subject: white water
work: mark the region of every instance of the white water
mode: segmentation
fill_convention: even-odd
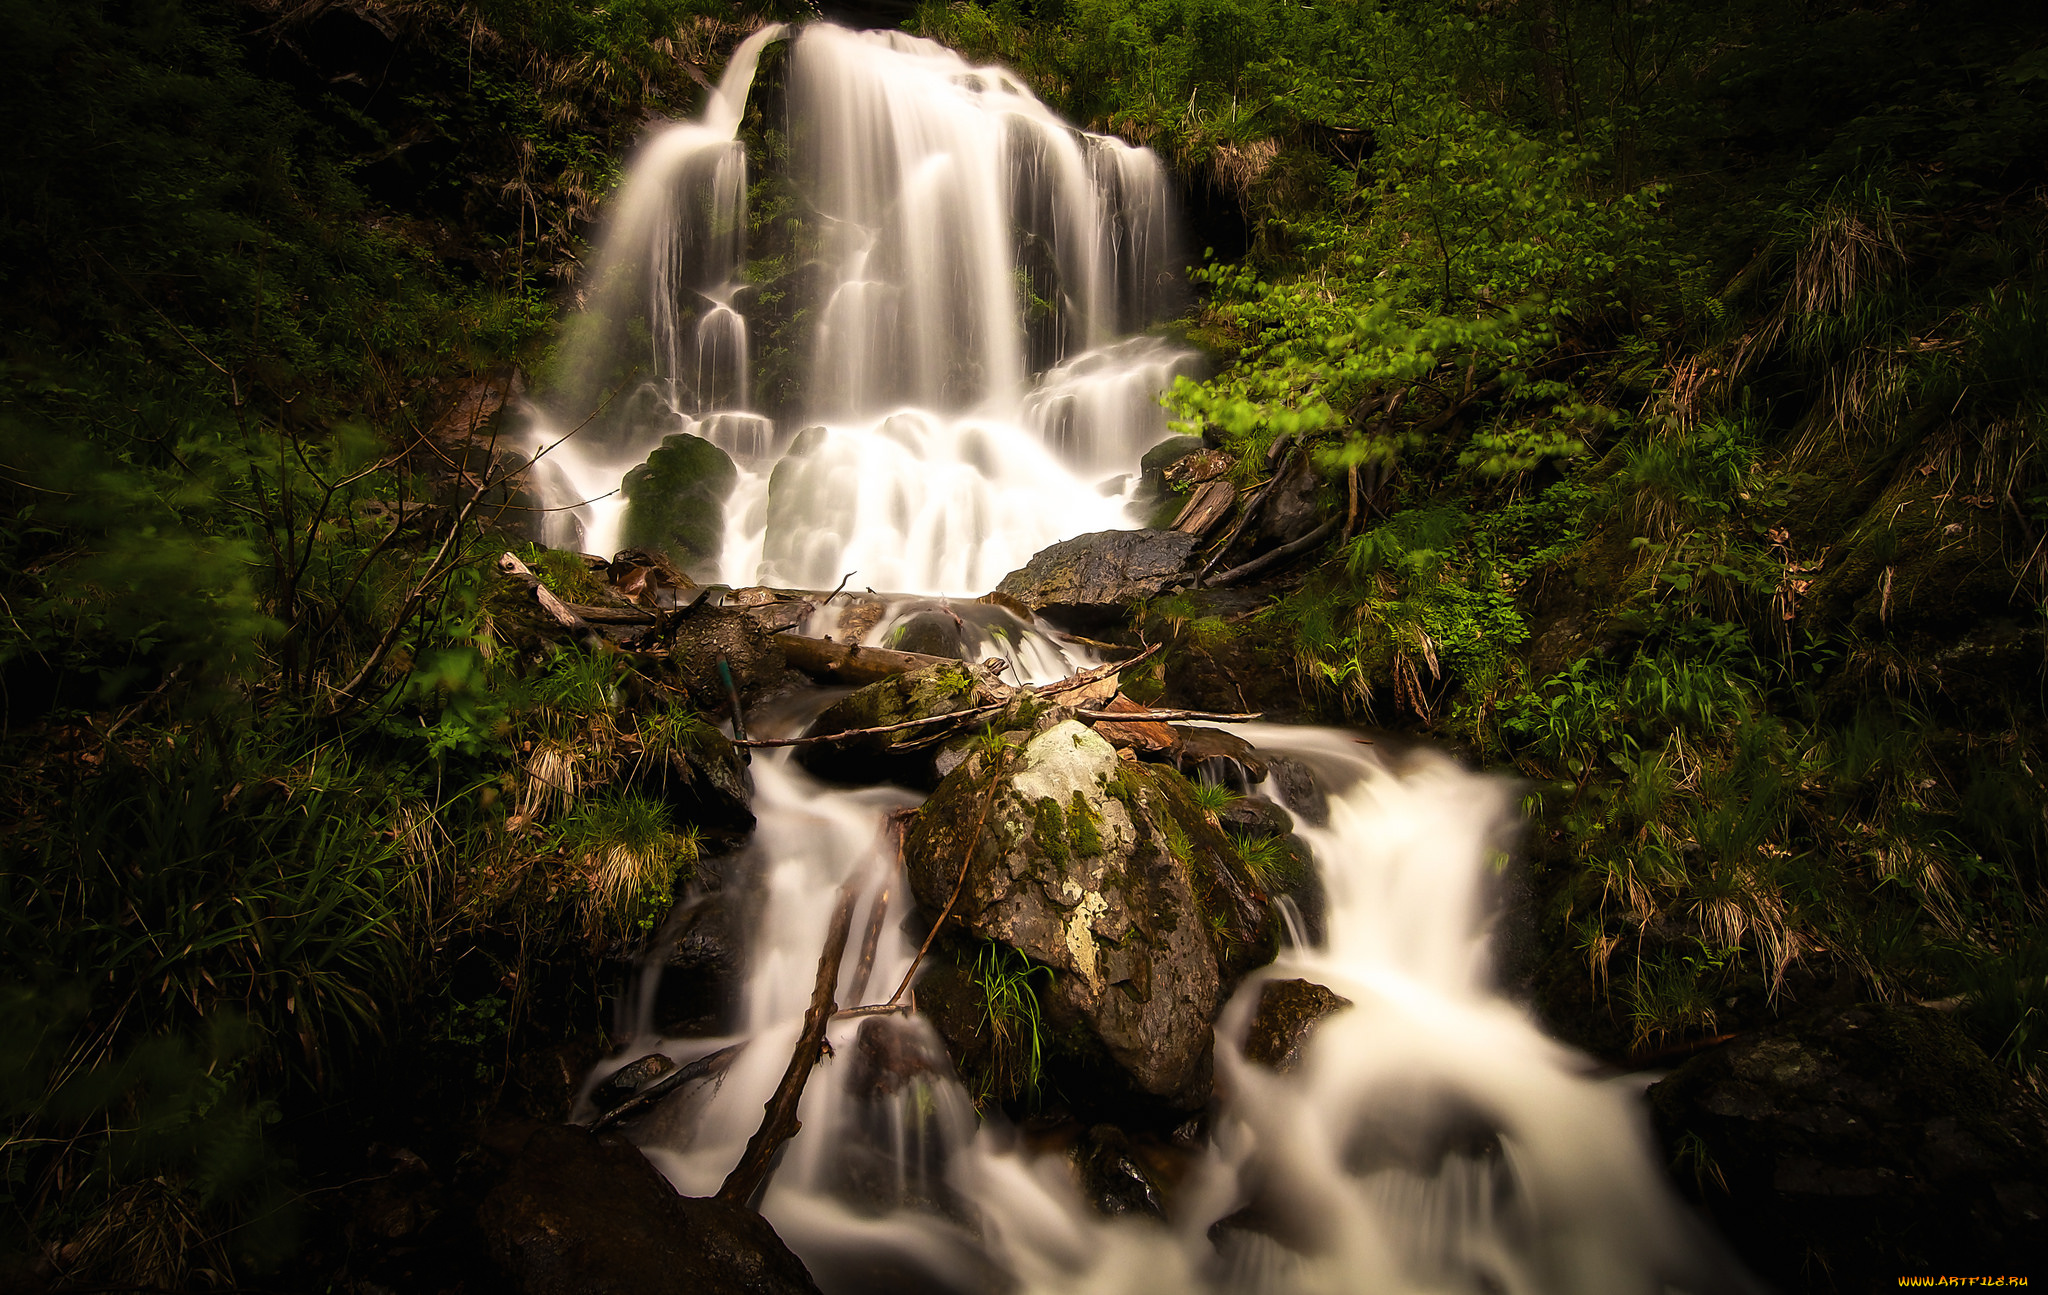
[[[1324,1292],[1618,1295],[1750,1290],[1663,1185],[1634,1086],[1601,1078],[1494,989],[1487,961],[1493,860],[1514,827],[1508,787],[1426,754],[1391,765],[1344,733],[1257,726],[1246,735],[1313,768],[1330,798],[1327,826],[1304,826],[1327,896],[1325,944],[1291,948],[1237,992],[1217,1023],[1217,1098],[1167,1197],[1168,1221],[1096,1214],[1068,1156],[976,1115],[933,1033],[915,1017],[839,1020],[762,1209],[827,1291]],[[1165,428],[1155,397],[1190,358],[1142,330],[1171,299],[1172,236],[1165,181],[1150,154],[1067,128],[1009,77],[922,41],[813,25],[794,37],[786,77],[792,174],[812,213],[816,288],[802,401],[778,423],[752,405],[745,268],[747,162],[735,141],[755,67],[776,28],[746,42],[699,121],[669,126],[643,147],[613,212],[584,330],[570,351],[589,378],[538,430],[549,440],[574,424],[624,361],[642,373],[606,436],[573,439],[557,454],[576,491],[600,496],[669,432],[706,436],[740,465],[719,573],[728,582],[896,591],[976,595],[1052,540],[1126,523],[1124,475]],[[749,1040],[723,1079],[690,1085],[633,1128],[648,1155],[685,1193],[714,1193],[737,1160],[789,1058],[839,886],[863,879],[837,996],[841,1005],[885,1000],[914,957],[900,924],[908,888],[883,840],[886,815],[917,800],[903,790],[825,788],[776,751],[754,761],[759,827],[737,873],[759,898],[735,1036],[660,1040],[642,1028],[616,1062],[659,1048],[681,1062]],[[1355,1004],[1321,1023],[1296,1070],[1282,1076],[1247,1063],[1238,1050],[1264,981],[1298,976],[1326,985]],[[963,657],[1005,656],[1021,677],[1053,678],[1083,664],[1049,640],[983,619],[962,622]],[[885,883],[894,900],[871,973],[858,984],[859,936]],[[612,497],[575,512],[590,549],[610,551],[620,506]],[[874,643],[926,602],[895,602],[864,637]],[[844,604],[824,610],[808,632],[834,632]]]
[[[1032,1154],[999,1122],[980,1127],[934,1036],[917,1020],[841,1020],[803,1098],[802,1128],[763,1202],[763,1211],[827,1291],[870,1289],[878,1272],[899,1290],[1090,1292],[1490,1292],[1624,1295],[1752,1289],[1674,1199],[1654,1163],[1636,1086],[1595,1076],[1588,1061],[1552,1041],[1491,987],[1487,953],[1493,859],[1514,824],[1508,786],[1424,753],[1391,767],[1342,732],[1248,725],[1237,731],[1313,767],[1330,798],[1327,827],[1298,827],[1314,848],[1327,896],[1327,944],[1290,950],[1237,991],[1218,1022],[1217,1091],[1208,1140],[1170,1198],[1171,1222],[1100,1217],[1087,1205],[1065,1154]],[[838,1002],[885,1000],[914,953],[892,915],[868,985],[853,985],[860,932],[880,881],[884,815],[917,799],[896,789],[824,789],[778,754],[755,762],[760,828],[750,856],[765,893],[736,1037],[754,1040],[721,1085],[698,1084],[640,1134],[647,1154],[687,1194],[715,1193],[759,1121],[796,1038],[837,887],[850,874],[870,875],[841,974]],[[1245,1061],[1238,1049],[1264,981],[1298,976],[1324,984],[1356,1004],[1323,1020],[1295,1070],[1283,1076]],[[924,1057],[880,1083],[871,1061],[884,1037],[892,1055]],[[1248,1207],[1271,1223],[1209,1239],[1211,1225]],[[735,1040],[667,1040],[662,1048],[684,1061]],[[649,1050],[644,1037],[621,1054],[622,1063]]]
[[[617,547],[624,502],[611,492],[665,435],[683,431],[718,442],[741,468],[715,578],[727,583],[830,588],[851,571],[860,587],[918,593],[981,594],[1047,544],[1079,533],[1129,526],[1130,470],[1168,430],[1158,397],[1194,356],[1139,332],[1174,308],[1178,268],[1168,180],[1150,152],[1071,129],[1001,69],[976,68],[928,40],[814,24],[792,38],[786,74],[790,176],[806,210],[810,325],[801,341],[802,397],[777,425],[754,404],[746,251],[748,161],[736,136],[759,60],[783,29],[766,28],[743,43],[699,120],[666,126],[641,147],[609,215],[586,312],[571,336],[567,382],[533,429],[540,444],[566,433],[624,383],[594,427],[551,452],[565,478],[555,539],[607,554]]]

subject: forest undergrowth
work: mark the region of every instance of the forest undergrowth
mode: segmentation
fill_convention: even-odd
[[[1201,261],[1186,335],[1225,363],[1170,395],[1176,418],[1231,450],[1240,487],[1259,483],[1281,438],[1312,460],[1342,534],[1250,618],[1214,616],[1198,591],[1152,609],[1178,635],[1277,642],[1324,716],[1413,731],[1524,779],[1541,956],[1524,979],[1565,1035],[1614,1059],[1664,1057],[1842,995],[1942,1006],[2037,1091],[2048,1073],[2044,613],[2048,600],[2047,22],[1971,4],[1271,3],[1266,0],[1073,0],[923,7],[912,28],[1017,70],[1070,119],[1156,148],[1249,245]],[[348,7],[209,0],[0,1],[0,99],[18,146],[0,153],[0,748],[14,774],[0,798],[0,1250],[79,1286],[228,1287],[322,1243],[316,1186],[352,1170],[348,1139],[426,1108],[446,1112],[449,1138],[510,1082],[513,1058],[600,1013],[602,959],[655,921],[692,868],[701,840],[654,775],[703,737],[703,718],[660,667],[625,656],[524,648],[489,562],[505,549],[495,444],[451,462],[447,415],[492,374],[544,371],[595,209],[647,114],[684,112],[743,30],[789,13],[687,0],[364,0]],[[589,572],[570,555],[518,550],[570,598]],[[1029,976],[991,965],[983,979],[1034,1003]],[[1014,1050],[1005,1082],[1031,1084],[1036,1059]]]
[[[1233,451],[1240,488],[1269,478],[1278,441],[1311,448],[1343,539],[1292,589],[1250,620],[1210,617],[1186,594],[1156,608],[1158,624],[1220,636],[1277,636],[1324,711],[1442,739],[1524,780],[1545,961],[1531,973],[1538,1002],[1569,1035],[1610,1054],[1665,1057],[1842,994],[1956,1009],[1986,1048],[2038,1090],[2048,1076],[2048,824],[2041,770],[2048,600],[2048,411],[2043,332],[2043,26],[1972,5],[1267,5],[1236,0],[1067,0],[1060,4],[926,5],[918,28],[973,54],[1008,61],[1072,118],[1153,146],[1247,218],[1248,254],[1204,263],[1190,337],[1226,358],[1217,376],[1170,393],[1181,426]]]

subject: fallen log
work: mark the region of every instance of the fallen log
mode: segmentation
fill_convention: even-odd
[[[960,663],[951,658],[850,644],[785,633],[774,635],[774,644],[782,650],[789,665],[821,682],[867,684],[927,666]]]
[[[1261,719],[1264,712],[1246,713],[1226,713],[1173,709],[1140,709],[1133,711],[1106,709],[1082,709],[1072,712],[1083,719],[1124,723],[1194,720],[1220,722],[1247,722]]]
[[[916,727],[940,724],[999,710],[1010,703],[1006,699],[976,707],[913,719],[887,725],[837,731],[830,733],[789,738],[763,739],[735,739],[733,746],[749,748],[783,747],[846,740],[859,737],[884,734]]]
[[[697,1059],[663,1076],[635,1093],[624,1102],[599,1116],[590,1127],[594,1130],[602,1130],[644,1110],[684,1085],[697,1080],[724,1074],[745,1046],[745,1042],[729,1046]]]
[[[1118,695],[1100,708],[1100,712],[1118,716],[1116,720],[1099,721],[1094,725],[1096,733],[1114,746],[1136,748],[1157,753],[1169,751],[1180,741],[1169,725],[1163,722],[1131,718],[1146,714],[1150,708]]]
[[[1338,526],[1340,519],[1333,517],[1302,537],[1272,550],[1239,566],[1219,574],[1206,582],[1208,587],[1215,588],[1234,583],[1259,573],[1309,549],[1321,541]]]
[[[1147,661],[1163,649],[1164,644],[1155,644],[1146,647],[1134,656],[1088,669],[1060,680],[1038,686],[1034,690],[1042,696],[1050,696],[1080,688],[1097,681],[1130,669]]]
[[[827,1027],[835,1011],[834,995],[862,873],[856,872],[841,888],[818,965],[813,997],[804,1017],[803,1027],[784,1076],[764,1107],[764,1117],[737,1164],[717,1191],[717,1198],[754,1208],[773,1168],[777,1152],[801,1128],[797,1116],[801,1094],[825,1044]]]
[[[498,569],[526,586],[542,609],[563,628],[578,633],[587,631],[590,627],[586,618],[546,588],[526,565],[512,553],[504,552],[498,561]]]

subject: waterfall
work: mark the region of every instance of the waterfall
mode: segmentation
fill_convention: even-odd
[[[1168,429],[1157,397],[1195,356],[1143,332],[1179,308],[1179,257],[1168,178],[1151,152],[1068,127],[1006,71],[976,67],[928,40],[812,24],[792,37],[783,76],[787,178],[801,211],[796,265],[771,284],[748,282],[749,163],[738,137],[763,51],[787,32],[764,27],[739,48],[699,119],[662,127],[636,154],[609,211],[585,306],[565,350],[565,379],[533,431],[542,445],[604,412],[552,454],[563,470],[561,532],[609,554],[619,534],[619,479],[669,433],[700,435],[726,449],[739,469],[717,575],[725,583],[829,588],[851,571],[863,587],[927,594],[981,594],[1047,544],[1078,533],[1131,526],[1129,469]],[[767,407],[752,373],[770,340],[800,376],[796,398]],[[769,339],[765,295],[798,324]]]
[[[1104,1217],[1085,1199],[1068,1156],[976,1113],[936,1034],[915,1014],[837,1019],[761,1209],[828,1291],[1320,1292],[1625,1295],[1753,1290],[1661,1181],[1634,1080],[1602,1077],[1496,990],[1488,963],[1494,868],[1515,827],[1510,786],[1426,753],[1393,760],[1339,732],[1263,726],[1238,730],[1313,772],[1327,797],[1326,817],[1261,784],[1311,847],[1327,906],[1315,941],[1301,934],[1235,993],[1216,1024],[1216,1093],[1204,1132],[1175,1145],[1181,1170],[1165,1217]],[[614,206],[568,384],[536,432],[561,436],[624,370],[629,392],[598,434],[563,445],[563,472],[586,497],[602,495],[664,435],[693,434],[718,444],[740,468],[718,564],[726,582],[883,589],[898,594],[979,594],[1050,541],[1129,523],[1127,474],[1166,430],[1157,397],[1192,357],[1144,329],[1176,307],[1176,245],[1166,179],[1152,154],[1066,126],[1004,70],[974,67],[930,41],[813,24],[793,36],[783,68],[785,174],[800,208],[802,271],[749,285],[743,112],[772,27],[743,44],[699,120],[666,127],[642,149]],[[591,1079],[656,1048],[683,1064],[745,1042],[723,1076],[685,1087],[631,1127],[647,1156],[686,1194],[715,1193],[755,1128],[795,1044],[838,890],[853,878],[861,896],[839,981],[839,1004],[881,1001],[915,960],[888,818],[919,800],[898,788],[843,789],[815,782],[780,749],[755,759],[757,834],[728,870],[749,914],[744,990],[728,1037],[661,1038],[651,1032],[652,965],[628,1048]],[[1246,1031],[1267,982],[1291,977],[1322,984],[1352,1005],[1324,1019],[1284,1074],[1246,1060]],[[967,660],[1001,653],[1020,676],[1043,680],[1069,672],[1073,655],[1045,638],[954,616]],[[778,341],[803,377],[794,398],[754,405],[770,288],[801,297]],[[877,643],[895,622],[946,603],[897,599],[857,632]],[[592,548],[616,533],[616,499],[581,506]],[[809,633],[838,632],[843,608],[825,607]]]

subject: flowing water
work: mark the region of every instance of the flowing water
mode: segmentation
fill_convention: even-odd
[[[1066,127],[1010,77],[911,38],[817,26],[764,30],[742,46],[700,120],[668,127],[642,148],[613,214],[576,363],[602,374],[626,345],[644,377],[627,428],[558,451],[575,490],[599,496],[662,435],[685,431],[717,441],[741,467],[720,566],[727,582],[827,587],[852,570],[862,585],[914,595],[978,594],[1051,540],[1129,523],[1122,475],[1166,431],[1156,396],[1191,358],[1141,329],[1174,306],[1167,181],[1151,154]],[[1159,1152],[1160,1211],[1111,1218],[1091,1206],[1067,1151],[976,1113],[934,1033],[914,1016],[839,1019],[761,1209],[827,1290],[1604,1293],[1749,1290],[1661,1181],[1635,1080],[1603,1077],[1495,989],[1488,955],[1495,869],[1516,828],[1510,786],[1425,752],[1391,760],[1340,731],[1249,725],[1236,731],[1314,771],[1319,803],[1289,805],[1277,787],[1248,788],[1287,807],[1313,851],[1326,901],[1317,941],[1300,937],[1232,997],[1216,1028],[1216,1097],[1202,1124]],[[689,1085],[634,1127],[645,1152],[684,1193],[716,1192],[754,1130],[794,1047],[839,887],[859,879],[858,933],[877,906],[908,894],[885,825],[913,792],[822,786],[777,751],[755,759],[757,833],[731,873],[756,899],[741,1002],[728,1037],[663,1039],[650,1032],[651,973],[630,1045],[596,1076],[658,1047],[681,1063],[747,1042],[723,1077]],[[800,431],[748,405],[747,159],[735,140],[758,59],[784,38],[790,172],[809,206],[815,248]],[[1281,1074],[1245,1061],[1242,1040],[1265,981],[1316,980],[1353,1003],[1320,1023],[1296,1068]],[[839,971],[839,1004],[883,1001],[915,957],[898,912],[885,914],[871,959],[854,939]],[[975,621],[962,657],[1004,654],[1022,677],[1048,680],[1087,662],[1043,635],[996,637]],[[603,549],[617,526],[615,499],[582,509],[584,547]],[[601,383],[563,397],[543,436],[560,436]],[[896,600],[869,640],[932,600]]]

